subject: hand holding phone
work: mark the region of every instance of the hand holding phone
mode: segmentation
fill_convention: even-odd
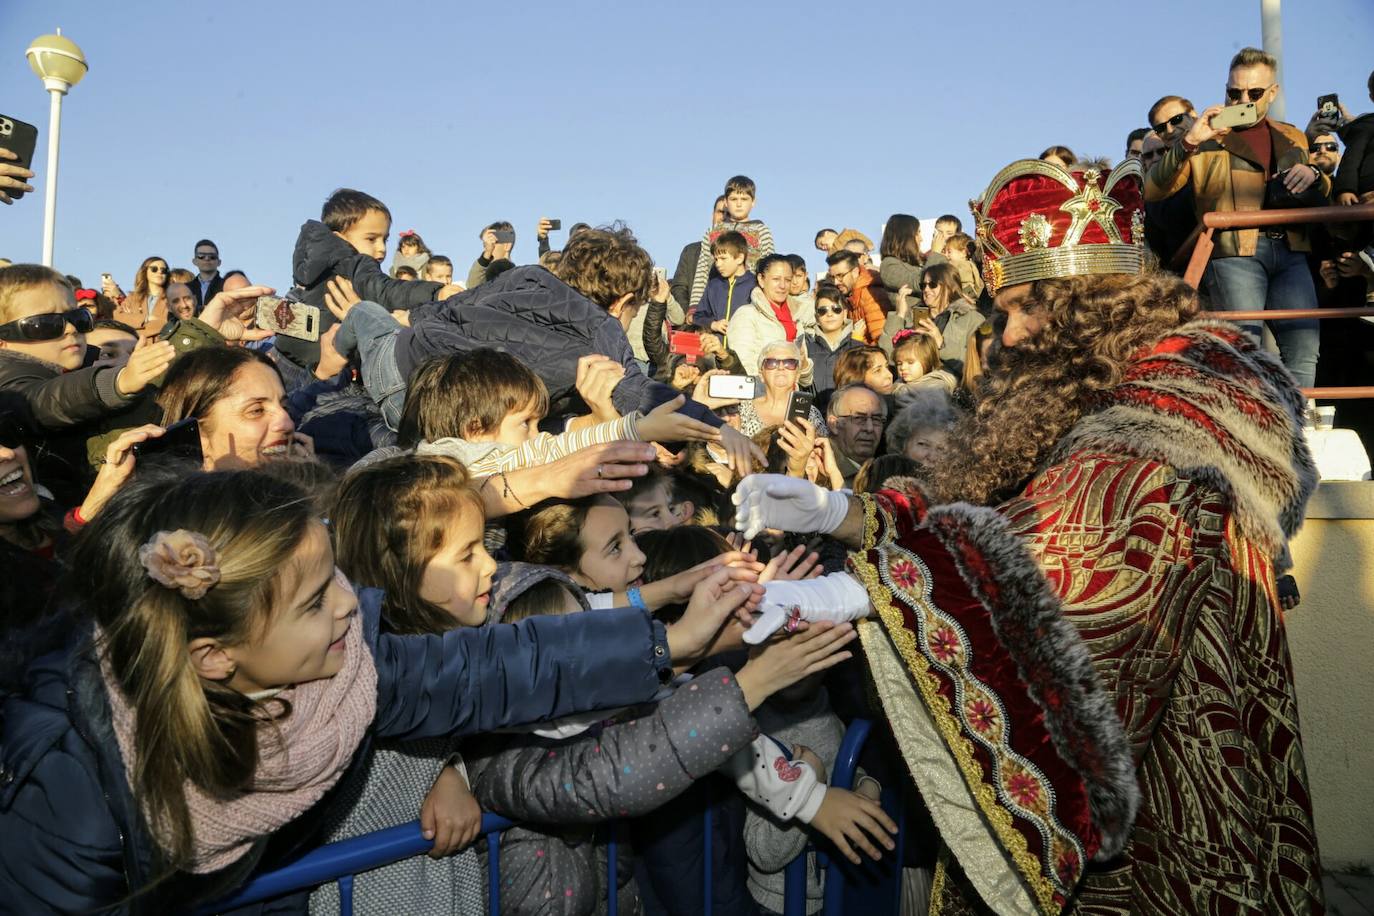
[[[493,230],[493,234],[496,244],[506,244],[513,245],[515,241],[515,232],[512,230]]]
[[[549,219],[547,228],[551,231],[561,230],[561,219]]]
[[[736,375],[718,375],[709,377],[707,393],[712,398],[720,400],[752,400],[764,395],[764,388],[761,380],[754,376]]]
[[[8,204],[23,197],[28,192],[35,189],[24,180],[34,177],[31,167],[37,139],[37,127],[0,114],[0,202]]]
[[[789,396],[786,418],[786,422],[797,420],[809,420],[812,407],[814,403],[814,397],[811,393],[800,391],[793,391]]]
[[[148,438],[132,444],[131,451],[136,459],[141,460],[160,455],[202,463],[203,459],[198,421],[195,417],[190,417],[166,427],[160,436]]]
[[[259,329],[307,341],[318,341],[320,332],[319,308],[296,300],[268,295],[258,297],[255,311],[256,325]]]
[[[1229,130],[1252,125],[1258,122],[1259,118],[1256,103],[1252,102],[1243,103],[1225,106],[1210,118],[1211,127],[1215,131]]]

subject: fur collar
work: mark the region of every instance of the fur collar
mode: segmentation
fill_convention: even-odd
[[[1284,565],[1288,541],[1301,525],[1318,476],[1301,428],[1305,402],[1295,382],[1277,358],[1261,350],[1248,335],[1230,323],[1201,320],[1184,325],[1136,356],[1121,383],[1104,396],[1102,407],[1080,419],[1055,449],[1049,463],[1058,463],[1084,451],[1110,451],[1158,461],[1218,489],[1228,501],[1242,534],[1256,542]]]

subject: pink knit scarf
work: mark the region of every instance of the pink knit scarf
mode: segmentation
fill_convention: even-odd
[[[346,635],[343,666],[337,675],[289,688],[276,695],[291,702],[291,714],[274,724],[264,724],[259,733],[259,761],[249,792],[229,799],[213,798],[188,779],[184,786],[192,824],[193,858],[189,871],[206,874],[224,868],[245,855],[256,840],[266,837],[312,807],[341,777],[375,715],[377,675],[372,655],[363,642],[361,620],[355,617]],[[114,730],[130,782],[134,785],[136,718],[111,671],[106,651],[99,652],[103,677],[111,705]],[[104,635],[97,630],[97,646],[104,647]]]

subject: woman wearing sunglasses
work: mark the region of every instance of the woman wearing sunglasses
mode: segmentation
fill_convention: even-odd
[[[781,341],[797,343],[802,335],[815,327],[814,304],[806,298],[790,296],[794,269],[786,256],[774,254],[761,258],[756,267],[757,286],[748,305],[738,309],[732,318],[726,343],[746,368],[758,368],[765,348],[772,343]],[[800,365],[800,385],[809,386],[812,381],[812,366],[803,352]]]
[[[176,354],[170,343],[148,341],[139,346],[124,365],[93,365],[99,351],[87,347],[84,334],[94,326],[90,311],[78,308],[64,277],[47,267],[20,264],[0,269],[0,394],[16,408],[43,447],[34,457],[39,478],[51,489],[62,507],[79,505],[94,475],[87,457],[87,440],[111,429],[136,425],[123,415],[152,380],[165,371]]]
[[[849,308],[844,294],[832,284],[822,283],[817,286],[815,297],[816,330],[804,336],[805,351],[813,364],[813,389],[819,397],[834,389],[834,368],[837,361],[845,351],[862,345],[853,336],[853,324],[849,316]]]
[[[169,280],[169,268],[164,258],[155,256],[144,259],[136,275],[134,291],[120,303],[113,318],[139,330],[143,336],[155,336],[168,321],[168,306],[166,292]]]
[[[951,262],[928,266],[923,275],[920,290],[922,306],[929,310],[929,318],[913,316],[906,307],[906,297],[899,296],[896,313],[903,315],[899,323],[918,333],[934,338],[942,365],[957,378],[961,373],[969,339],[985,321],[975,304],[966,297],[958,270]],[[889,331],[895,321],[889,319]]]
[[[768,427],[781,426],[786,422],[790,395],[799,389],[800,368],[803,361],[803,351],[795,342],[775,341],[764,348],[758,367],[758,374],[764,385],[764,393],[761,397],[740,403],[740,431],[751,438]],[[814,427],[817,435],[824,436],[828,434],[822,416],[813,405],[808,418]]]

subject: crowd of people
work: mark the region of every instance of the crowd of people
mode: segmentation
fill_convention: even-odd
[[[108,273],[96,288],[42,265],[0,266],[0,697],[0,899],[17,912],[167,912],[215,900],[305,848],[418,818],[433,852],[359,877],[355,892],[363,912],[482,912],[486,898],[482,812],[518,822],[500,837],[502,912],[592,914],[613,894],[627,913],[684,914],[782,912],[784,866],[814,842],[853,862],[890,855],[904,807],[904,907],[952,912],[1320,912],[1320,870],[1281,616],[1288,547],[1316,478],[1302,438],[1307,388],[1369,369],[1368,352],[1325,340],[1315,320],[1282,320],[1239,327],[1199,313],[1364,303],[1374,286],[1370,223],[1219,231],[1199,296],[1178,276],[1203,213],[1374,202],[1374,117],[1318,111],[1304,131],[1266,116],[1277,91],[1274,59],[1247,48],[1227,68],[1226,106],[1254,104],[1257,123],[1230,130],[1177,94],[1159,99],[1115,166],[1056,147],[1006,167],[973,202],[972,223],[948,213],[928,227],[899,212],[872,235],[839,222],[815,232],[816,255],[778,253],[749,177],[731,177],[669,274],[621,223],[602,226],[538,222],[539,262],[514,264],[515,227],[492,221],[465,276],[410,229],[387,264],[392,210],[363,190],[337,189],[299,230],[288,290],[225,271],[212,239],[191,246],[192,270],[148,256],[125,289]],[[827,784],[846,721],[880,720],[853,790]],[[282,904],[325,914],[341,907],[328,886]],[[611,887],[605,849],[613,820],[627,840]],[[808,868],[808,913],[820,909],[822,874]],[[31,175],[0,162],[0,187],[19,187]]]

